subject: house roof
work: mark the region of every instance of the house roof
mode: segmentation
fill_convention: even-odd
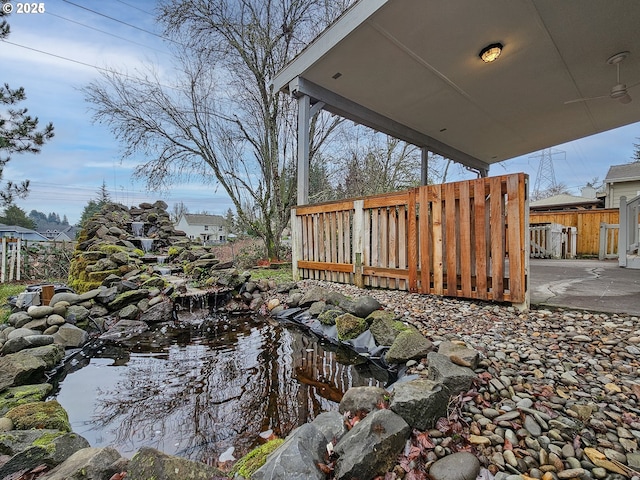
[[[305,94],[324,109],[423,147],[474,168],[485,168],[497,162],[632,123],[640,121],[640,36],[638,32],[640,2],[629,0],[589,0],[560,2],[556,0],[494,0],[487,2],[472,0],[360,0],[273,78],[273,88],[297,95]],[[619,65],[621,82],[629,85],[633,102],[625,105],[607,96],[617,83],[616,66],[606,61],[621,51],[631,52]],[[497,41],[505,45],[502,54],[494,63],[486,64],[477,56],[482,48]],[[602,97],[586,101],[564,102],[590,97]]]
[[[560,194],[534,201],[531,201],[529,205],[531,209],[547,208],[547,207],[590,206],[602,204],[602,200],[597,198],[588,198],[581,196],[576,196],[568,194]]]
[[[184,218],[189,225],[213,225],[217,226],[224,225],[225,221],[224,217],[219,215],[197,214],[184,214]]]
[[[635,181],[640,180],[640,161],[630,163],[621,165],[612,165],[609,170],[605,178],[605,183],[611,183],[629,181]]]
[[[29,240],[40,241],[50,241],[46,237],[37,232],[36,231],[19,226],[12,225],[0,224],[0,237],[9,236],[14,236]]]

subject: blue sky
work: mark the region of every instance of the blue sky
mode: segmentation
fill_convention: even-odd
[[[45,13],[13,14],[9,17],[11,32],[7,42],[0,42],[0,81],[13,87],[24,86],[28,100],[22,104],[44,124],[53,121],[56,137],[37,155],[14,155],[4,172],[5,179],[17,181],[27,178],[31,180],[31,193],[27,199],[15,202],[28,213],[33,209],[46,213],[55,212],[75,223],[89,200],[97,198],[97,193],[104,181],[113,199],[127,205],[136,205],[144,201],[164,200],[172,208],[173,204],[182,201],[192,213],[204,211],[223,215],[232,204],[215,186],[195,183],[176,185],[167,193],[147,192],[143,183],[132,179],[133,167],[143,159],[130,158],[123,164],[120,160],[121,149],[107,128],[92,123],[90,109],[79,89],[98,77],[98,68],[113,67],[123,70],[133,71],[145,62],[168,65],[169,58],[153,16],[155,1],[139,0],[104,0],[99,2],[86,0],[45,0]],[[575,194],[579,194],[579,188],[595,178],[603,180],[610,166],[630,162],[634,150],[633,143],[640,143],[640,124],[632,125],[555,147],[554,152],[565,151],[554,155],[554,169],[557,182],[562,182]],[[523,171],[530,174],[532,187],[536,179],[540,152],[492,165],[491,175]],[[451,180],[471,177],[462,168],[452,168]]]

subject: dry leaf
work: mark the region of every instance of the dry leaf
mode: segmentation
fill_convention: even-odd
[[[591,460],[594,465],[604,468],[609,471],[621,474],[627,476],[629,476],[627,471],[623,468],[615,463],[607,459],[605,455],[592,447],[588,447],[583,450],[586,456]]]

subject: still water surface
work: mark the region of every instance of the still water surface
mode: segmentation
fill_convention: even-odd
[[[129,458],[142,446],[154,447],[164,452],[216,465],[221,454],[233,447],[236,459],[261,442],[260,433],[272,430],[275,435],[284,437],[293,429],[327,410],[335,409],[343,393],[351,386],[382,385],[386,380],[386,373],[352,353],[321,341],[291,324],[283,324],[254,317],[207,316],[206,318],[183,318],[175,324],[167,325],[129,341],[126,345],[103,344],[86,357],[77,354],[59,378],[57,399],[68,412],[73,430],[87,439],[92,447],[113,446]]]

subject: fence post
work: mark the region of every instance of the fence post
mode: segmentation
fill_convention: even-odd
[[[604,260],[606,255],[607,237],[607,233],[606,224],[603,222],[600,223],[599,238],[599,255],[598,257],[600,261]]]
[[[619,267],[627,267],[628,233],[627,231],[629,224],[627,217],[627,208],[626,196],[621,196],[619,202],[619,225],[618,248]]]
[[[21,250],[22,246],[20,237],[17,240],[17,250],[16,271],[16,280],[19,281],[21,280]]]
[[[291,240],[292,254],[291,252],[292,260],[292,274],[294,281],[298,281],[300,279],[299,275],[298,266],[298,261],[301,257],[301,250],[302,242],[301,240],[302,230],[297,217],[295,208],[291,208],[291,225],[292,231]]]
[[[1,283],[5,283],[6,279],[6,258],[7,242],[7,238],[3,236],[2,241],[2,252],[1,256],[0,277],[0,281]]]
[[[364,241],[364,200],[355,200],[353,203],[354,208],[353,223],[353,248],[354,278],[354,282],[357,287],[362,288],[364,287],[362,256]]]

